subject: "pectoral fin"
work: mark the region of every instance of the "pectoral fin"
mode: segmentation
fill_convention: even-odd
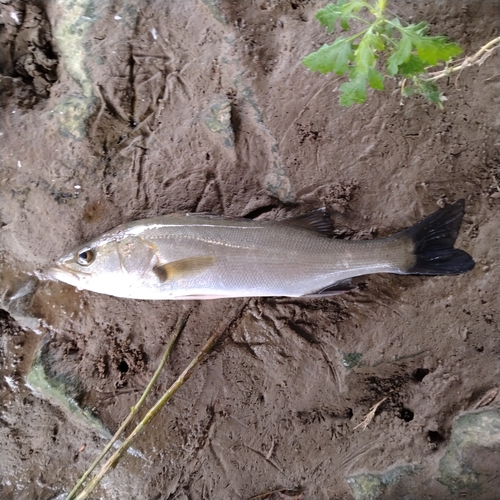
[[[191,257],[174,261],[154,267],[153,271],[161,282],[165,282],[171,280],[180,279],[194,276],[209,268],[215,261],[215,257],[211,256],[199,256],[195,257]]]

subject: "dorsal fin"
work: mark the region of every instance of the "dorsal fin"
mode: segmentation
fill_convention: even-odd
[[[322,208],[297,216],[292,217],[277,222],[279,223],[321,233],[329,237],[333,237],[333,225],[329,216],[328,215],[326,208]]]

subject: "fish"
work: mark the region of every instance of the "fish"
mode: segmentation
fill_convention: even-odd
[[[58,259],[46,272],[47,276],[85,290],[124,298],[152,300],[204,299],[277,296],[313,298],[336,295],[354,289],[353,278],[375,273],[430,275],[457,275],[474,269],[475,262],[467,252],[453,247],[460,229],[465,207],[464,199],[448,205],[412,226],[389,237],[369,240],[346,240],[333,238],[333,226],[325,208],[277,221],[266,221],[191,213],[165,215],[123,224],[73,249]]]

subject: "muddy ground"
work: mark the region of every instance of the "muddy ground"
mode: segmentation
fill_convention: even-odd
[[[37,351],[43,354],[45,372],[108,429],[114,432],[144,389],[182,312],[190,312],[188,323],[147,404],[151,405],[189,362],[211,332],[239,306],[240,300],[157,302],[125,300],[77,290],[61,283],[36,281],[31,275],[73,246],[121,223],[144,217],[183,211],[277,219],[325,205],[331,210],[337,238],[369,238],[385,236],[410,225],[444,204],[465,197],[467,210],[457,245],[472,254],[477,264],[471,273],[454,277],[369,276],[356,291],[335,298],[308,300],[273,298],[248,301],[212,355],[166,407],[92,497],[111,499],[153,499],[246,498],[282,489],[274,498],[350,499],[355,498],[497,498],[498,468],[491,459],[470,461],[490,465],[477,489],[463,482],[454,490],[440,475],[439,464],[447,448],[456,417],[479,407],[499,408],[493,391],[498,385],[498,56],[440,83],[447,98],[443,111],[417,97],[400,103],[398,84],[388,82],[386,92],[370,92],[368,103],[347,109],[338,106],[339,77],[310,73],[300,59],[332,39],[313,17],[323,1],[125,1],[28,2],[1,0],[1,294],[5,310],[0,317],[2,360],[2,499],[51,499],[70,489],[106,441],[90,423],[26,380]],[[395,2],[391,8],[405,21],[429,20],[433,34],[447,34],[470,54],[497,35],[500,15],[497,2]],[[380,474],[400,470],[385,482],[379,496],[363,496],[352,478],[364,473]],[[367,430],[357,427],[373,405],[383,400]]]

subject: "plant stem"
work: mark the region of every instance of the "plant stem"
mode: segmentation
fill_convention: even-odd
[[[370,3],[363,0],[360,3],[374,16],[375,16],[375,12],[374,14],[375,9],[373,5],[370,4]]]
[[[359,21],[365,23],[363,24],[367,24],[371,25],[372,23],[356,15],[352,14],[351,15],[352,19],[355,19]]]
[[[345,39],[344,42],[349,42],[353,41],[357,38],[365,34],[371,29],[373,25],[371,23],[370,26],[367,28]]]
[[[397,43],[391,38],[384,33],[380,36],[385,39],[386,39],[386,41],[391,43],[394,47],[397,47]]]
[[[66,498],[66,500],[72,500],[87,478],[101,461],[117,440],[120,435],[141,407],[159,376],[166,362],[179,335],[180,335],[184,328],[190,313],[186,311],[181,317],[169,341],[165,352],[161,360],[159,365],[137,404],[132,407],[129,414],[114,435],[100,454],[81,477]]]
[[[96,475],[91,480],[78,496],[75,500],[85,500],[98,484],[107,472],[112,468],[116,466],[121,457],[130,446],[132,442],[135,438],[143,429],[157,414],[165,404],[175,393],[189,378],[198,364],[204,361],[208,356],[211,350],[235,319],[239,317],[247,303],[245,300],[236,308],[235,312],[229,320],[224,321],[220,327],[211,336],[196,356],[174,382],[156,404],[152,407],[141,421],[122,444],[104,464]]]

